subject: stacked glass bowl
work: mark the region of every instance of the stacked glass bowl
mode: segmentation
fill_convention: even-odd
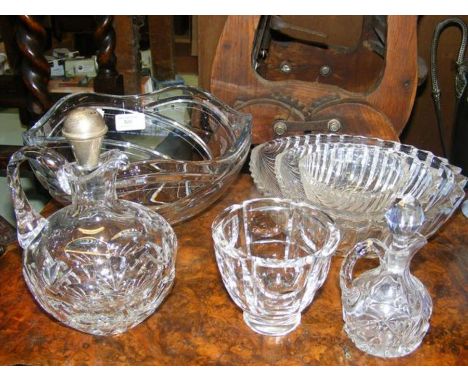
[[[357,242],[370,237],[381,239],[386,236],[387,228],[384,222],[384,214],[395,199],[408,195],[414,196],[422,205],[426,219],[420,231],[427,239],[436,232],[445,221],[449,218],[465,197],[464,187],[468,179],[461,174],[461,169],[449,164],[446,159],[438,157],[429,152],[396,142],[359,136],[327,134],[313,134],[280,138],[257,146],[252,152],[250,166],[253,179],[259,191],[268,196],[305,200],[332,216],[341,230],[342,235],[341,252],[345,253]]]

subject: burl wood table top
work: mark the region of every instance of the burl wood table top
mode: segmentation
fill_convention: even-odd
[[[244,324],[241,311],[232,301],[224,288],[216,265],[211,236],[211,224],[215,216],[228,205],[258,195],[249,175],[244,174],[239,177],[223,198],[202,214],[175,227],[179,243],[179,250],[177,256],[175,285],[169,296],[151,317],[126,333],[111,337],[98,337],[82,333],[66,327],[46,314],[34,300],[23,280],[21,269],[21,250],[14,246],[0,260],[0,364],[55,365],[466,365],[468,360],[467,288],[468,220],[459,211],[431,240],[415,257],[412,263],[412,271],[428,289],[433,299],[434,306],[430,329],[421,346],[411,355],[398,359],[386,360],[368,356],[356,348],[343,331],[338,273],[343,258],[334,257],[329,276],[310,307],[303,312],[302,322],[296,331],[284,337],[274,338],[257,335]],[[52,203],[45,208],[49,213],[58,207]]]

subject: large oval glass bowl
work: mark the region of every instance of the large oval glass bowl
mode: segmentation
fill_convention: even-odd
[[[252,153],[250,166],[253,178],[260,191],[269,196],[278,196],[307,201],[331,215],[341,229],[343,241],[340,247],[342,253],[359,241],[371,237],[382,239],[386,234],[387,230],[383,220],[385,212],[395,199],[409,194],[418,199],[424,210],[426,218],[421,230],[422,234],[430,238],[452,214],[465,197],[464,187],[467,180],[461,173],[459,168],[449,165],[446,159],[435,156],[429,152],[395,142],[371,138],[356,136],[318,134],[314,135],[281,138],[256,147]]]
[[[79,107],[94,107],[102,113],[109,130],[104,139],[102,151],[118,149],[126,153],[131,162],[129,168],[119,174],[117,180],[118,197],[148,206],[162,215],[172,224],[188,219],[204,209],[218,198],[238,174],[249,152],[251,141],[251,116],[236,111],[207,93],[192,87],[173,86],[149,94],[130,96],[119,96],[89,93],[74,94],[64,97],[51,108],[23,137],[26,145],[46,146],[59,152],[69,160],[73,160],[71,147],[62,135],[63,122],[69,111]],[[70,196],[63,190],[56,176],[56,169],[46,167],[45,163],[33,162],[29,163],[39,180],[55,199],[63,203],[69,203]]]

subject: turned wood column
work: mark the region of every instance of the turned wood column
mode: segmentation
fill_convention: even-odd
[[[44,55],[47,34],[45,29],[42,24],[43,16],[30,16],[24,15],[19,17],[19,21],[16,36],[16,38],[21,58],[20,71],[22,79],[27,89],[27,97],[26,106],[33,122],[35,121],[51,107],[52,103],[48,90],[48,83],[50,79],[50,67]]]
[[[98,74],[94,81],[94,90],[99,93],[116,94],[123,94],[123,79],[121,75],[119,75],[116,69],[116,58],[115,54],[116,40],[116,36],[113,24],[113,16],[95,16],[96,28],[94,35],[95,42],[98,49],[97,54],[98,70]]]

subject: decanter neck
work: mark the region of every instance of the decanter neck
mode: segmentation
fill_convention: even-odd
[[[385,265],[386,271],[393,273],[400,274],[409,271],[409,266],[412,258],[414,254],[409,254],[406,250],[400,251],[395,251],[391,249],[386,255],[385,258]]]
[[[410,262],[419,249],[423,247],[428,242],[421,234],[415,234],[414,238],[403,240],[400,238],[394,238],[393,242],[389,246],[386,255],[384,258],[384,263],[387,271],[394,273],[398,273],[409,272]]]
[[[70,163],[64,168],[63,175],[67,182],[72,199],[72,203],[75,207],[94,203],[111,202],[117,198],[116,187],[117,170],[126,168],[128,164],[128,158],[123,154],[116,150],[112,150],[101,155],[99,164],[94,170],[87,170],[74,163]]]
[[[105,171],[94,171],[87,175],[79,177],[75,182],[71,184],[72,204],[75,205],[81,205],[85,203],[90,203],[114,200],[117,198],[115,183],[116,179],[116,171],[113,169]]]

